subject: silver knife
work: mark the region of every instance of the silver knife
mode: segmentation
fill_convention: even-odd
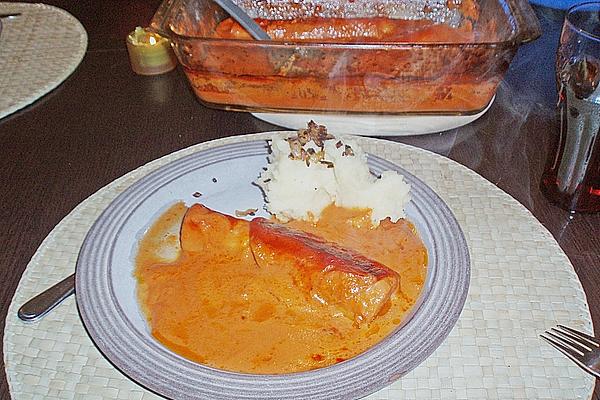
[[[75,275],[73,274],[34,297],[21,306],[17,314],[20,319],[27,322],[32,322],[41,318],[75,292]]]
[[[0,19],[9,19],[17,17],[21,15],[21,13],[2,13],[4,14],[0,14]]]

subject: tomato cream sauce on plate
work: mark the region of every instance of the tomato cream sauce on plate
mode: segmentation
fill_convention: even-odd
[[[350,305],[351,298],[357,275],[344,275],[342,280],[323,280],[329,269],[305,271],[304,261],[293,261],[295,250],[277,246],[267,249],[272,262],[262,263],[246,231],[254,223],[223,215],[204,208],[202,219],[191,221],[192,217],[184,217],[201,206],[187,207],[180,202],[165,212],[146,233],[139,245],[135,273],[138,283],[138,298],[152,335],[165,346],[179,355],[199,363],[227,371],[262,374],[280,374],[310,370],[335,364],[356,356],[378,343],[398,327],[416,302],[423,287],[427,272],[427,250],[412,224],[403,218],[394,223],[388,219],[375,226],[371,223],[370,210],[344,208],[331,205],[324,210],[317,222],[293,220],[282,225],[293,232],[306,232],[307,236],[351,251],[387,271],[398,281],[388,296],[368,318]],[[320,292],[315,282],[330,286]],[[182,224],[180,235],[174,232],[173,227]],[[166,258],[164,248],[170,248],[170,256]],[[311,280],[305,280],[306,274],[313,274]],[[284,243],[279,237],[273,243]],[[367,297],[372,288],[366,287]]]

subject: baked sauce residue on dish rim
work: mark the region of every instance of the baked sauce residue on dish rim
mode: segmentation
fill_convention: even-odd
[[[214,368],[242,373],[275,374],[298,372],[324,367],[352,358],[380,342],[400,324],[414,305],[424,285],[426,276],[427,250],[411,222],[401,219],[394,223],[387,219],[374,228],[368,209],[347,209],[332,205],[326,208],[317,222],[294,220],[285,224],[286,229],[300,230],[341,247],[350,249],[394,272],[400,282],[372,318],[363,319],[343,304],[348,295],[343,293],[334,301],[336,290],[343,291],[340,281],[331,280],[327,298],[315,292],[311,285],[315,280],[303,280],[301,267],[293,266],[293,249],[282,247],[271,253],[276,262],[263,265],[252,252],[246,228],[251,223],[211,211],[199,205],[188,208],[180,202],[165,212],[153,225],[141,240],[136,261],[135,275],[138,281],[138,298],[153,336],[169,349],[186,358]],[[210,218],[192,226],[183,218],[188,211],[201,209]],[[324,270],[314,274],[322,276],[328,272]],[[181,225],[181,238],[178,230]]]

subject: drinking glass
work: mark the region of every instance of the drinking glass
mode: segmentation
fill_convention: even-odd
[[[600,2],[587,2],[568,9],[562,30],[556,64],[556,75],[559,93],[558,104],[558,113],[560,120],[560,129],[556,134],[542,178],[541,189],[552,202],[569,211],[594,212],[600,211],[600,40]]]

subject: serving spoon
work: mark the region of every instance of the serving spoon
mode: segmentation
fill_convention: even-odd
[[[252,37],[257,40],[271,40],[270,36],[242,9],[230,0],[212,0],[220,6],[234,19],[244,28],[245,28]]]

